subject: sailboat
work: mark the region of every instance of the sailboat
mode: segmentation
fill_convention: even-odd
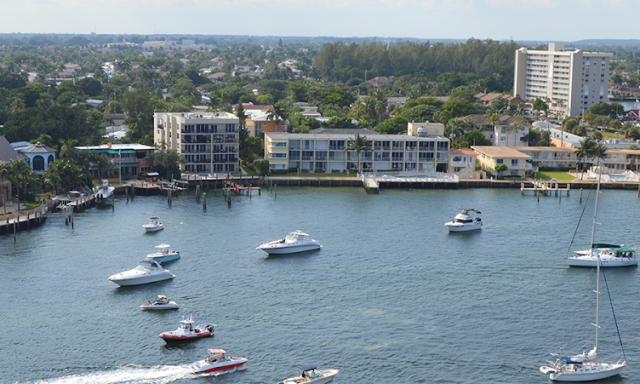
[[[595,347],[587,353],[586,351],[581,354],[569,357],[559,358],[554,362],[550,362],[553,366],[544,366],[540,367],[540,371],[545,374],[548,374],[550,379],[556,381],[583,382],[599,380],[619,375],[623,369],[627,366],[626,360],[619,361],[615,363],[604,363],[599,361],[598,356],[599,316],[600,274],[601,261],[600,260],[600,253],[596,251],[595,255],[597,272],[596,297],[596,321],[594,325],[596,328],[596,335]],[[595,231],[601,175],[600,171],[598,180],[594,213],[591,237],[591,245],[594,241]],[[590,256],[594,256],[593,247],[590,251]]]

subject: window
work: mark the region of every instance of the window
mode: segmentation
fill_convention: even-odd
[[[511,161],[511,165],[514,166],[518,166],[519,160],[517,159],[512,159]]]
[[[272,145],[274,147],[285,147],[287,146],[287,142],[273,142]]]
[[[273,158],[286,158],[287,154],[285,153],[272,153],[271,156]]]
[[[502,164],[504,163],[503,159],[496,159],[496,164]]]

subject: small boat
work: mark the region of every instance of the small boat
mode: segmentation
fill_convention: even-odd
[[[474,209],[468,208],[463,208],[461,212],[455,216],[454,220],[444,224],[448,228],[449,232],[459,232],[476,230],[481,229],[483,224],[481,218],[475,215],[481,214],[481,212]]]
[[[57,211],[58,210],[62,210],[66,208],[67,206],[64,202],[56,206]]]
[[[109,276],[108,280],[113,282],[121,286],[129,286],[147,284],[174,278],[175,276],[171,271],[163,268],[158,262],[150,260],[142,260],[136,268]]]
[[[194,363],[193,368],[196,374],[215,372],[220,373],[228,373],[238,369],[246,364],[248,360],[242,357],[227,356],[225,350],[221,349],[208,349],[208,357],[205,359]]]
[[[159,334],[159,337],[163,339],[166,343],[185,341],[213,336],[215,328],[215,324],[205,324],[194,326],[193,315],[188,318],[181,320],[180,325],[175,331],[170,331]]]
[[[146,232],[155,232],[164,229],[164,225],[160,222],[158,220],[160,219],[157,217],[150,217],[149,219],[149,223],[144,225],[143,226]]]
[[[335,369],[317,370],[316,365],[305,365],[298,368],[302,370],[302,375],[296,377],[288,378],[278,384],[297,384],[301,383],[316,384],[325,384],[331,382],[335,377],[338,374],[339,370]]]
[[[260,245],[256,248],[264,251],[270,254],[288,254],[308,251],[320,249],[322,246],[315,240],[311,239],[309,235],[298,230],[294,232],[289,233],[285,238]]]
[[[100,185],[94,189],[95,193],[96,200],[98,204],[107,205],[112,204],[112,198],[115,188],[110,186],[108,180],[103,179]]]
[[[160,263],[173,261],[180,258],[180,253],[177,251],[170,251],[170,244],[161,244],[154,247],[160,251],[148,254],[146,258],[147,260],[151,260],[156,261]]]
[[[621,246],[623,245],[605,244],[594,244],[591,249],[575,251],[576,255],[567,257],[567,265],[575,267],[596,267],[598,258],[600,261],[600,267],[615,267],[634,266],[638,264],[638,262],[635,257],[636,250],[633,248]]]
[[[177,309],[179,308],[178,304],[174,301],[169,299],[164,295],[158,295],[158,300],[154,300],[153,302],[149,301],[145,304],[139,306],[143,310],[166,310]]]

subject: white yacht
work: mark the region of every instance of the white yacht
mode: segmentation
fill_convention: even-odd
[[[164,229],[164,225],[160,222],[158,217],[150,217],[149,219],[149,223],[144,225],[143,226],[146,232],[154,232],[159,231]]]
[[[180,254],[178,251],[174,251],[170,250],[170,244],[161,244],[154,247],[159,250],[158,251],[147,255],[146,259],[156,261],[160,263],[173,261],[180,258]]]
[[[581,267],[596,267],[598,257],[600,261],[600,267],[615,267],[634,266],[638,264],[635,255],[636,251],[634,248],[626,247],[622,245],[601,243],[592,244],[592,249],[574,251],[577,256],[570,256],[566,258],[568,266]]]
[[[179,309],[179,305],[174,301],[169,299],[164,295],[158,295],[158,300],[154,300],[153,302],[149,301],[145,304],[140,305],[141,310],[164,310]]]
[[[300,367],[303,373],[299,376],[286,379],[278,384],[298,384],[302,383],[309,384],[325,384],[331,382],[339,372],[339,370],[335,369],[318,370],[315,365],[305,365]]]
[[[449,232],[459,232],[476,230],[481,229],[483,224],[481,219],[478,215],[482,213],[474,209],[468,208],[463,208],[461,212],[455,216],[454,220],[444,224],[448,228]]]
[[[176,276],[169,271],[163,268],[158,262],[150,260],[142,260],[136,268],[109,276],[108,280],[113,282],[121,286],[129,286],[147,284],[174,278]]]
[[[255,249],[260,249],[270,254],[288,254],[308,251],[320,249],[322,246],[315,240],[311,239],[309,235],[298,230],[294,232],[289,233],[285,238],[260,245]]]
[[[116,187],[111,187],[108,180],[103,179],[100,185],[94,189],[95,193],[96,199],[99,204],[108,205],[112,203],[112,197]]]

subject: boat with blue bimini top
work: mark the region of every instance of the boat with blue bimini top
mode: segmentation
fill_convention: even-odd
[[[309,384],[325,384],[331,382],[340,371],[336,369],[332,369],[318,370],[315,365],[305,365],[298,368],[302,370],[302,374],[299,376],[288,378],[278,384],[298,384],[302,383]]]
[[[154,247],[160,251],[148,254],[146,257],[147,260],[152,260],[161,263],[167,262],[174,261],[180,258],[180,254],[178,251],[174,251],[170,250],[170,244],[161,244]]]
[[[308,251],[317,250],[322,247],[316,240],[311,239],[309,235],[298,230],[294,232],[289,233],[285,238],[260,245],[256,248],[264,251],[271,255],[272,254],[276,255],[296,253]]]

